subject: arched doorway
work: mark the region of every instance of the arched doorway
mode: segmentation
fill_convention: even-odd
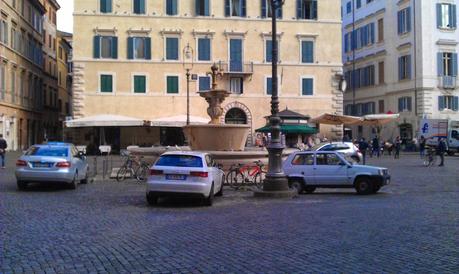
[[[239,108],[230,108],[232,109],[228,110],[225,116],[225,124],[247,124],[247,116],[243,110]]]

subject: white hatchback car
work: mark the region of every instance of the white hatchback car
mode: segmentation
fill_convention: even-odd
[[[217,165],[210,154],[201,152],[175,152],[167,152],[161,155],[156,162],[150,169],[150,175],[147,182],[146,195],[146,199],[150,205],[155,205],[160,197],[175,196],[183,196],[198,197],[204,199],[206,205],[211,206],[213,202],[214,196],[222,196],[223,193],[224,173]]]

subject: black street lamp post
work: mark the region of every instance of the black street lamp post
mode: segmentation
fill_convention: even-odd
[[[186,119],[186,126],[190,125],[190,99],[189,92],[190,76],[191,76],[190,72],[193,67],[193,53],[194,53],[192,48],[188,43],[187,45],[183,50],[183,65],[186,71],[187,87],[187,91],[186,89],[187,95],[187,101],[186,106],[187,104]]]
[[[284,147],[281,141],[281,127],[280,129],[281,120],[278,115],[279,109],[278,84],[277,70],[278,60],[277,27],[277,10],[281,8],[285,1],[286,0],[270,0],[272,23],[272,84],[271,107],[271,115],[269,120],[271,131],[271,136],[269,144],[267,148],[269,153],[269,161],[267,174],[263,184],[263,191],[259,191],[255,192],[255,196],[264,197],[290,197],[294,195],[294,192],[289,189],[288,180],[282,168],[282,154]]]

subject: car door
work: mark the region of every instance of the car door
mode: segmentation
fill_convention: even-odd
[[[291,160],[292,171],[295,175],[299,173],[304,179],[304,182],[308,185],[313,185],[315,184],[314,173],[314,154],[310,153],[299,153],[293,157],[292,162]]]
[[[346,163],[335,153],[330,153],[322,152],[320,153],[316,153],[316,160],[314,168],[314,173],[315,181],[317,185],[336,185],[338,186],[347,184],[347,177],[348,167]]]

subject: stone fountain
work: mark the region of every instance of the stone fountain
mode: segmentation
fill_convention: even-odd
[[[186,137],[192,150],[209,151],[242,151],[244,150],[247,138],[250,132],[250,127],[247,125],[237,125],[223,124],[221,118],[223,114],[223,109],[221,105],[230,94],[231,93],[223,89],[219,89],[217,83],[217,77],[222,75],[218,70],[218,68],[215,64],[211,67],[211,71],[206,74],[212,77],[212,85],[211,90],[199,92],[200,96],[204,98],[209,105],[207,112],[211,119],[208,125],[188,125],[183,128]]]

